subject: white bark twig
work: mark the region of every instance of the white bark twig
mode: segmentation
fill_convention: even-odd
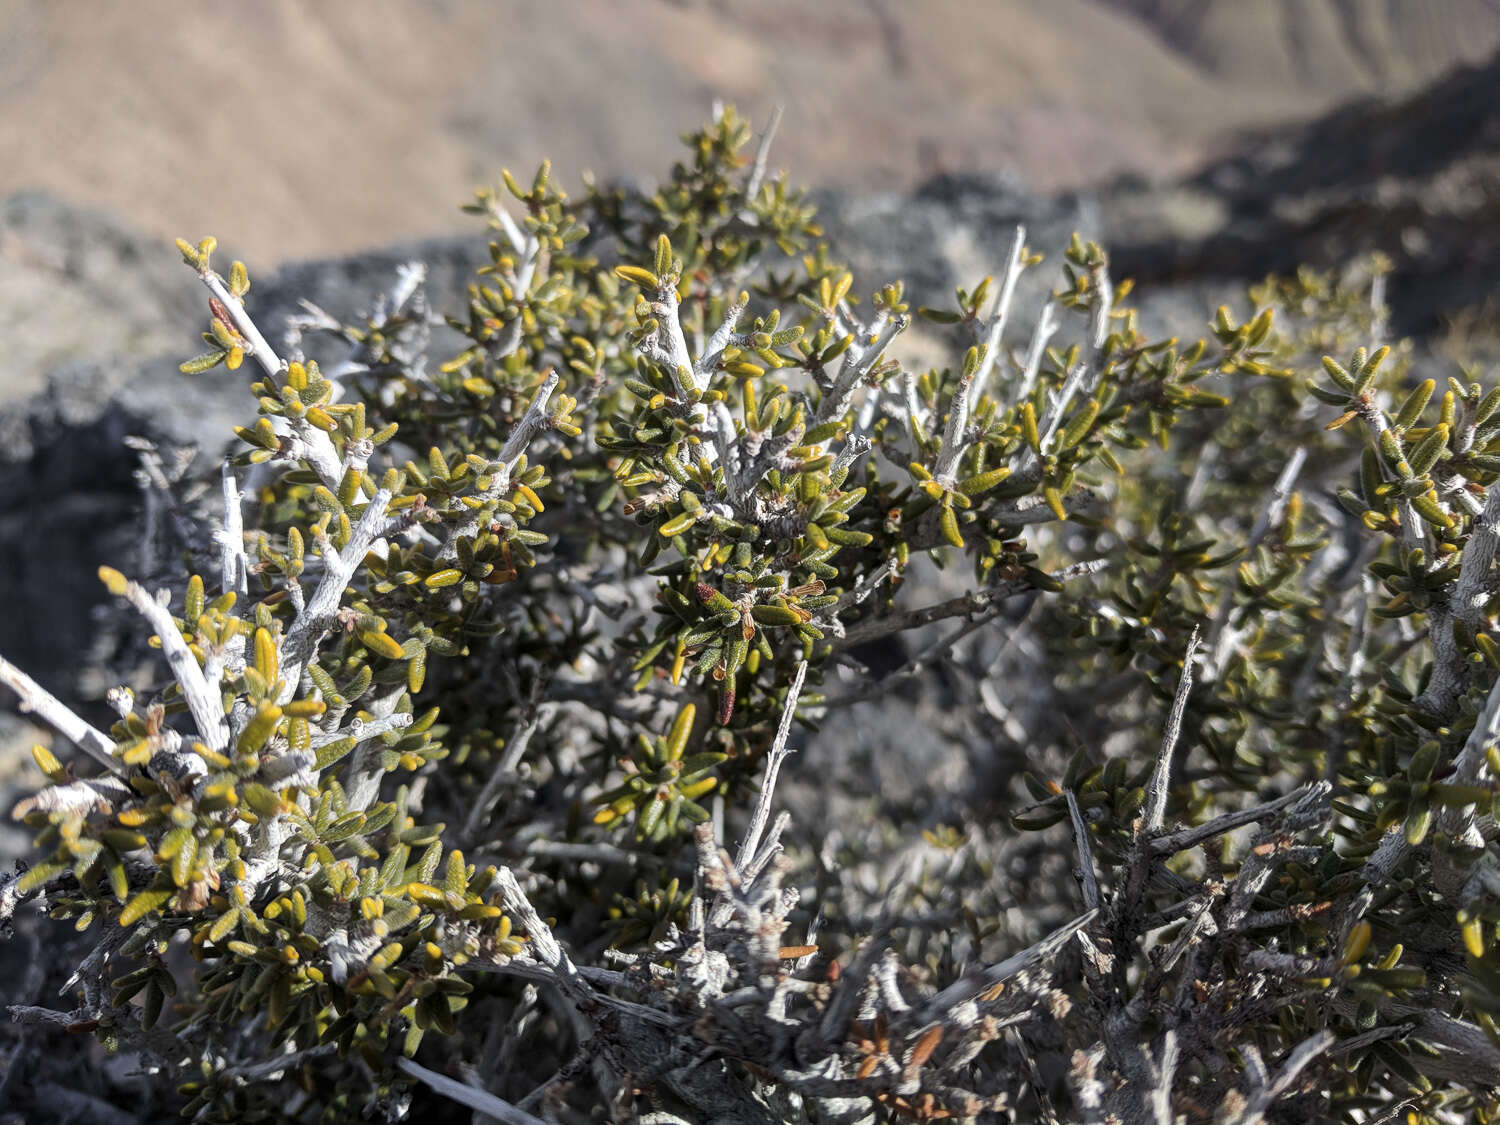
[[[1243,557],[1249,559],[1269,531],[1279,525],[1284,516],[1295,482],[1306,461],[1307,451],[1305,446],[1297,446],[1274,483],[1269,501],[1258,515],[1243,550]],[[1222,671],[1231,647],[1226,641],[1237,635],[1232,628],[1228,628],[1238,616],[1233,598],[1226,592],[1221,601],[1210,629],[1206,644],[1209,655],[1206,671],[1207,678],[1215,680]]]
[[[1039,421],[1040,447],[1044,454],[1051,452],[1052,442],[1076,393],[1091,394],[1103,375],[1103,350],[1108,338],[1109,317],[1113,303],[1113,289],[1107,269],[1101,267],[1094,278],[1095,290],[1091,306],[1090,353],[1070,370],[1056,396],[1050,398],[1047,409]],[[1032,471],[1037,463],[1037,454],[1027,446],[1021,453],[1018,472]],[[1041,356],[1035,336],[1032,348],[1039,365]],[[1029,386],[1034,376],[1030,376],[1022,381]],[[1038,323],[1038,337],[1044,324]],[[1044,307],[1043,320],[1048,311]],[[1028,370],[1032,360],[1028,356]]]
[[[1447,780],[1454,785],[1473,785],[1480,781],[1488,770],[1487,751],[1500,736],[1500,680],[1496,681],[1489,694],[1483,709],[1467,739],[1464,748],[1454,760],[1453,773]],[[1452,807],[1444,816],[1464,817],[1463,809],[1469,809],[1467,816],[1471,818],[1473,806]]]
[[[1472,632],[1478,630],[1491,595],[1489,583],[1500,539],[1500,487],[1491,484],[1482,514],[1475,518],[1462,554],[1459,577],[1446,608],[1432,613],[1429,629],[1434,651],[1434,665],[1427,687],[1417,699],[1416,706],[1437,715],[1447,716],[1452,711],[1467,682],[1463,655],[1453,634],[1453,621],[1458,620]],[[1408,503],[1403,509],[1403,522],[1409,509]]]
[[[666,369],[673,382],[677,399],[685,405],[689,397],[689,390],[684,381],[684,373],[691,377],[696,370],[679,316],[680,302],[675,287],[663,281],[651,296],[648,303],[652,316],[657,322],[657,329],[653,337],[642,343],[642,351],[654,362]]]
[[[230,316],[237,331],[250,345],[249,353],[272,378],[279,377],[287,365],[271,347],[244,308],[240,299],[232,295],[218,274],[206,269],[199,272],[200,279]],[[282,421],[298,439],[304,455],[325,486],[337,491],[343,474],[341,460],[329,435],[303,418],[282,417]]]
[[[799,663],[787,693],[777,733],[767,754],[765,774],[747,830],[736,857],[736,867],[744,872],[756,857],[762,833],[768,820],[779,770],[786,756],[791,752],[786,746],[808,665],[805,660]]]
[[[896,633],[922,627],[947,618],[979,614],[1000,602],[1036,589],[1028,580],[1022,579],[963,594],[933,605],[871,618],[847,629],[843,637],[834,647],[836,651],[842,651]],[[1051,577],[1062,583],[1103,571],[1110,563],[1105,559],[1094,559],[1072,564],[1053,573]]]
[[[526,254],[528,241],[519,226],[504,207],[496,199],[492,205],[489,212],[517,254],[522,255]]]
[[[183,638],[180,630],[161,598],[151,594],[136,582],[127,580],[122,594],[146,619],[160,639],[162,651],[187,704],[199,735],[210,749],[222,751],[228,744],[229,728],[221,690],[216,678],[212,684]]]
[[[326,1043],[311,1047],[276,1055],[261,1062],[226,1068],[226,1076],[247,1081],[279,1081],[286,1073],[310,1062],[328,1057],[337,1051],[337,1044]]]
[[[316,654],[318,647],[332,628],[346,588],[380,532],[392,493],[381,488],[370,501],[342,551],[333,550],[330,544],[325,555],[325,573],[312,597],[298,614],[280,644],[285,683],[277,702],[283,704],[289,701],[299,689],[301,677]]]
[[[451,532],[439,555],[440,561],[451,562],[457,557],[457,544],[460,539],[473,536],[478,531],[484,506],[501,498],[509,490],[511,474],[532,439],[548,423],[547,406],[559,383],[559,375],[551,371],[522,418],[516,424],[501,451],[494,468],[490,485],[476,495],[481,505],[470,510]]]
[[[1193,679],[1193,662],[1199,646],[1199,632],[1196,626],[1189,639],[1178,684],[1154,770],[1148,783],[1141,831],[1149,834],[1160,830],[1163,825],[1167,799],[1169,793],[1172,763]]]
[[[859,383],[870,371],[892,341],[909,326],[909,317],[901,315],[888,319],[869,343],[862,346],[858,341],[845,352],[845,358],[831,390],[824,395],[815,414],[814,426],[839,418],[846,413]]]
[[[984,355],[971,383],[968,404],[971,410],[976,407],[985,390],[988,379],[1001,354],[1003,335],[1018,280],[1025,267],[1023,261],[1026,230],[1023,225],[1017,225],[1008,254],[1000,289],[983,341]]]
[[[1048,343],[1059,327],[1055,302],[1049,299],[1043,306],[1033,331],[1020,380],[1015,391],[1014,398],[1017,403],[1030,396],[1037,380]]]
[[[131,799],[135,792],[114,776],[102,776],[63,784],[55,784],[41,789],[17,803],[12,813],[13,818],[21,819],[34,810],[85,815],[95,811],[110,812],[115,802]],[[9,917],[4,911],[0,911],[0,918]]]
[[[1489,779],[1488,751],[1500,736],[1500,680],[1496,680],[1462,750],[1454,760],[1452,774],[1445,780],[1455,786],[1477,786]],[[1446,806],[1438,816],[1438,829],[1442,837],[1463,845],[1483,849],[1485,842],[1477,821],[1477,805]],[[1455,864],[1445,853],[1434,856],[1434,874],[1438,887],[1446,894],[1452,894],[1478,877],[1481,864],[1493,861],[1484,855],[1477,864]]]
[[[1403,548],[1408,552],[1421,546],[1425,538],[1422,521],[1416,515],[1409,501],[1403,497],[1398,503]],[[1385,414],[1373,401],[1365,402],[1356,399],[1351,405],[1368,431],[1371,440],[1378,450],[1380,437],[1389,428]],[[1382,458],[1380,464],[1382,478],[1388,481],[1393,479],[1395,474]]]
[[[602,999],[592,989],[546,923],[531,903],[509,868],[501,867],[496,877],[505,909],[516,917],[529,940],[527,948],[535,962],[547,970],[549,980],[558,986],[571,1003],[583,1009],[593,1009]]]
[[[19,709],[23,712],[34,713],[111,773],[122,775],[126,772],[125,764],[114,756],[115,742],[83,719],[8,660],[0,656],[0,682],[19,695]]]
[[[783,107],[778,105],[773,108],[770,120],[759,143],[745,191],[747,199],[753,202],[767,174],[769,152],[783,116]]]
[[[235,593],[240,600],[248,595],[248,565],[244,548],[243,514],[242,507],[243,496],[238,487],[231,463],[226,460],[221,468],[221,484],[224,508],[224,522],[219,538],[222,591]]]
[[[693,368],[696,377],[704,384],[711,376],[724,351],[735,339],[735,328],[747,305],[736,300],[730,304],[721,323],[704,346],[699,359]],[[729,437],[733,432],[732,427],[729,431]]]
[[[221,486],[224,510],[223,526],[216,533],[219,538],[222,592],[234,594],[238,605],[244,607],[248,601],[248,582],[249,566],[244,547],[243,515],[242,508],[243,495],[240,491],[230,462],[226,461],[221,467]],[[222,650],[210,650],[205,661],[205,677],[210,683],[217,684],[225,667],[236,675],[243,669],[247,638],[245,634],[236,631],[226,641]],[[240,719],[237,712],[232,714],[231,728]]]
[[[1003,332],[1017,281],[1022,270],[1025,228],[1017,226],[1006,264],[994,312],[984,331],[979,362],[973,373],[960,379],[949,406],[948,418],[934,473],[936,479],[946,487],[953,488],[955,470],[968,445],[966,432],[971,411],[977,406],[985,384],[998,356]]]
[[[1056,397],[1050,404],[1041,424],[1040,445],[1043,453],[1051,453],[1053,440],[1061,424],[1063,416],[1078,390],[1089,376],[1089,366],[1081,361],[1071,369]],[[1026,461],[1027,467],[1035,461],[1035,453],[1028,450]]]

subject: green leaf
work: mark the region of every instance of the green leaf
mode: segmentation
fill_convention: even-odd
[[[122,927],[129,927],[149,914],[159,910],[172,898],[174,891],[170,889],[149,888],[138,893],[125,905],[120,914],[119,923]]]

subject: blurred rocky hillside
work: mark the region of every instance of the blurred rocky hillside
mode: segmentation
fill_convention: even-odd
[[[676,156],[676,134],[696,125],[719,96],[762,121],[778,103],[788,114],[777,152],[810,183],[858,192],[906,190],[944,170],[1014,175],[1039,192],[1094,185],[1131,171],[1162,181],[1235,148],[1242,130],[1309,120],[1356,96],[1407,93],[1462,64],[1482,61],[1500,45],[1500,6],[1492,0],[848,0],[425,0],[248,0],[233,4],[184,4],[174,0],[0,0],[0,196],[35,189],[114,214],[152,238],[211,229],[259,268],[451,231],[452,205],[506,166],[525,168],[548,156],[571,176],[587,167],[603,177],[646,175]]]

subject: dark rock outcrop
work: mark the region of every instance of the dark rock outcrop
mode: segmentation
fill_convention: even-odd
[[[1404,100],[1355,104],[1303,128],[1253,138],[1235,155],[1211,165],[1165,196],[1125,184],[1106,196],[1104,210],[1116,267],[1151,288],[1205,278],[1251,280],[1305,263],[1330,269],[1371,251],[1382,251],[1395,263],[1388,293],[1394,331],[1420,337],[1442,332],[1448,319],[1466,310],[1482,310],[1500,298],[1500,59],[1455,73],[1419,95]],[[1210,215],[1206,230],[1175,221],[1167,206]]]

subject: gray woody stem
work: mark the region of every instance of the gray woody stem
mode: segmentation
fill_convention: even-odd
[[[1269,502],[1256,519],[1243,552],[1245,558],[1250,558],[1267,533],[1281,522],[1295,482],[1306,460],[1306,446],[1299,446],[1294,451],[1275,482]],[[1220,604],[1207,638],[1208,660],[1207,675],[1214,679],[1221,673],[1236,632],[1230,627],[1235,616],[1234,600],[1226,594]]]
[[[1160,830],[1163,825],[1170,784],[1171,767],[1192,682],[1192,665],[1199,643],[1199,630],[1195,627],[1190,638],[1184,658],[1182,671],[1164,734],[1162,745],[1147,790],[1145,811],[1143,815],[1143,831],[1149,833]]]
[[[112,773],[124,775],[124,764],[114,756],[114,741],[75,713],[8,660],[0,656],[0,682],[20,696],[19,706],[22,711],[34,713]]]
[[[221,479],[224,507],[224,525],[219,537],[222,588],[224,592],[234,591],[241,599],[248,593],[248,565],[244,549],[243,515],[241,506],[243,495],[240,491],[230,463],[226,461],[221,468]]]
[[[985,352],[971,385],[968,405],[972,411],[984,393],[989,376],[1000,356],[1003,333],[1008,320],[1008,314],[1018,280],[1024,269],[1023,259],[1026,230],[1024,226],[1017,225],[1008,254],[1000,290],[983,342]]]
[[[464,825],[464,837],[474,841],[477,832],[486,821],[490,810],[504,782],[513,776],[531,739],[540,725],[550,714],[550,706],[537,707],[534,703],[528,705],[521,713],[503,754],[478,796]]]
[[[1251,1064],[1247,1069],[1254,1075],[1255,1085],[1238,1112],[1225,1119],[1231,1125],[1253,1125],[1264,1120],[1264,1115],[1274,1101],[1289,1089],[1303,1069],[1334,1045],[1336,1038],[1332,1031],[1323,1030],[1302,1041],[1289,1054],[1274,1079],[1267,1073],[1258,1053],[1253,1050],[1245,1056]]]
[[[221,751],[228,745],[229,729],[218,682],[210,683],[202,668],[184,640],[180,630],[163,601],[132,581],[127,581],[121,594],[144,616],[160,638],[162,649],[186,702],[200,736],[210,749]]]
[[[259,363],[268,376],[278,378],[286,366],[270,346],[244,309],[240,300],[231,294],[218,274],[204,269],[198,276],[233,319],[237,330],[251,345],[250,353]],[[284,418],[285,422],[303,447],[301,451],[324,485],[336,491],[343,477],[342,463],[329,435],[303,418]]]
[[[1055,303],[1049,299],[1044,305],[1034,328],[1020,382],[1015,393],[1015,401],[1019,402],[1030,396],[1036,382],[1048,343],[1059,327]]]
[[[952,398],[942,445],[936,465],[935,478],[950,489],[954,482],[954,473],[967,445],[965,432],[970,414],[980,400],[990,373],[999,355],[1001,340],[1014,290],[1022,268],[1025,228],[1017,225],[1009,253],[994,312],[984,332],[979,363],[972,375],[961,380]]]
[[[961,979],[933,996],[921,1009],[921,1018],[923,1022],[943,1019],[958,1005],[969,1001],[1019,973],[1052,957],[1077,933],[1089,924],[1097,915],[1097,911],[1090,910],[1057,929],[1026,949],[978,973]]]
[[[1488,586],[1500,537],[1500,487],[1491,484],[1483,511],[1475,520],[1462,554],[1460,573],[1447,609],[1433,614],[1429,630],[1434,650],[1434,666],[1427,688],[1417,699],[1416,705],[1436,715],[1449,716],[1466,685],[1463,655],[1453,634],[1453,620],[1461,622],[1472,632],[1479,629],[1490,594]],[[1406,517],[1408,505],[1403,510],[1403,521]]]
[[[871,618],[848,629],[835,648],[844,650],[896,633],[918,628],[947,618],[977,614],[1001,601],[1037,589],[1030,581],[1022,579],[961,595],[933,605]],[[1108,565],[1108,560],[1096,559],[1072,564],[1057,571],[1051,577],[1061,583],[1101,571]]]
[[[767,173],[769,152],[783,115],[783,107],[779,105],[774,108],[769,122],[759,144],[745,192],[746,198],[753,201],[765,179]]]
[[[438,1073],[407,1058],[401,1058],[396,1061],[398,1068],[447,1098],[506,1125],[545,1125],[541,1120],[490,1093]]]
[[[1455,786],[1479,786],[1486,780],[1489,773],[1488,750],[1500,736],[1500,679],[1489,693],[1483,709],[1467,739],[1463,749],[1454,761],[1452,774],[1446,781]],[[1445,807],[1437,819],[1442,836],[1468,846],[1483,849],[1485,842],[1478,824],[1475,804]],[[1446,895],[1455,894],[1466,885],[1475,886],[1482,877],[1482,872],[1494,861],[1483,855],[1477,864],[1456,863],[1444,853],[1435,857],[1435,877],[1438,887]]]
[[[804,659],[798,666],[787,695],[777,733],[766,758],[766,771],[749,826],[736,858],[736,867],[743,872],[756,856],[756,852],[767,821],[779,770],[789,751],[786,745],[807,670],[807,663]]]
[[[1091,393],[1102,375],[1104,346],[1108,338],[1109,315],[1113,305],[1113,288],[1106,269],[1101,267],[1095,277],[1095,292],[1091,308],[1090,353],[1069,372],[1057,395],[1051,398],[1046,412],[1039,422],[1041,450],[1045,453],[1050,452],[1053,439],[1074,396],[1081,390],[1086,394]],[[1020,472],[1032,470],[1037,462],[1036,454],[1028,448],[1021,455]],[[1030,376],[1022,382],[1029,383],[1034,376]],[[1037,361],[1039,366],[1041,356],[1038,350]],[[1043,325],[1038,323],[1038,336]],[[1048,310],[1043,309],[1044,322]],[[1035,340],[1032,349],[1037,350]]]
[[[312,598],[297,616],[281,644],[282,665],[285,669],[285,683],[278,703],[285,704],[296,694],[302,675],[316,654],[318,646],[333,626],[344,591],[383,527],[386,509],[391,499],[390,490],[380,489],[370,501],[343,550],[335,552],[330,544],[325,557],[325,573]]]
[[[224,509],[223,527],[216,533],[220,552],[222,592],[235,594],[239,605],[246,605],[248,598],[248,561],[245,553],[242,506],[243,495],[239,489],[230,462],[226,461],[221,467],[221,485]],[[205,666],[205,678],[217,685],[221,670],[226,666],[237,672],[243,664],[246,640],[243,634],[237,632],[226,642],[223,652],[210,654],[210,663]]]
[[[457,544],[461,538],[472,536],[478,531],[484,505],[501,498],[510,486],[511,473],[534,436],[547,423],[547,405],[559,382],[559,376],[553,371],[548,376],[522,418],[515,426],[499,456],[490,485],[479,494],[480,506],[473,508],[453,530],[438,556],[443,562],[452,562],[457,556]]]
[[[597,996],[522,890],[513,873],[507,868],[501,867],[496,878],[506,910],[515,916],[529,939],[528,950],[537,963],[549,970],[550,977],[573,1004],[585,1009],[593,1008],[598,1002]]]
[[[1097,909],[1100,904],[1100,891],[1094,867],[1094,860],[1088,826],[1084,819],[1074,791],[1068,788],[1065,794],[1079,856],[1079,864],[1085,908],[1091,911]]]
[[[869,344],[861,345],[858,341],[845,352],[845,359],[833,387],[822,399],[816,412],[814,426],[839,418],[847,411],[860,381],[867,375],[895,337],[909,326],[909,317],[902,315],[888,320]]]

